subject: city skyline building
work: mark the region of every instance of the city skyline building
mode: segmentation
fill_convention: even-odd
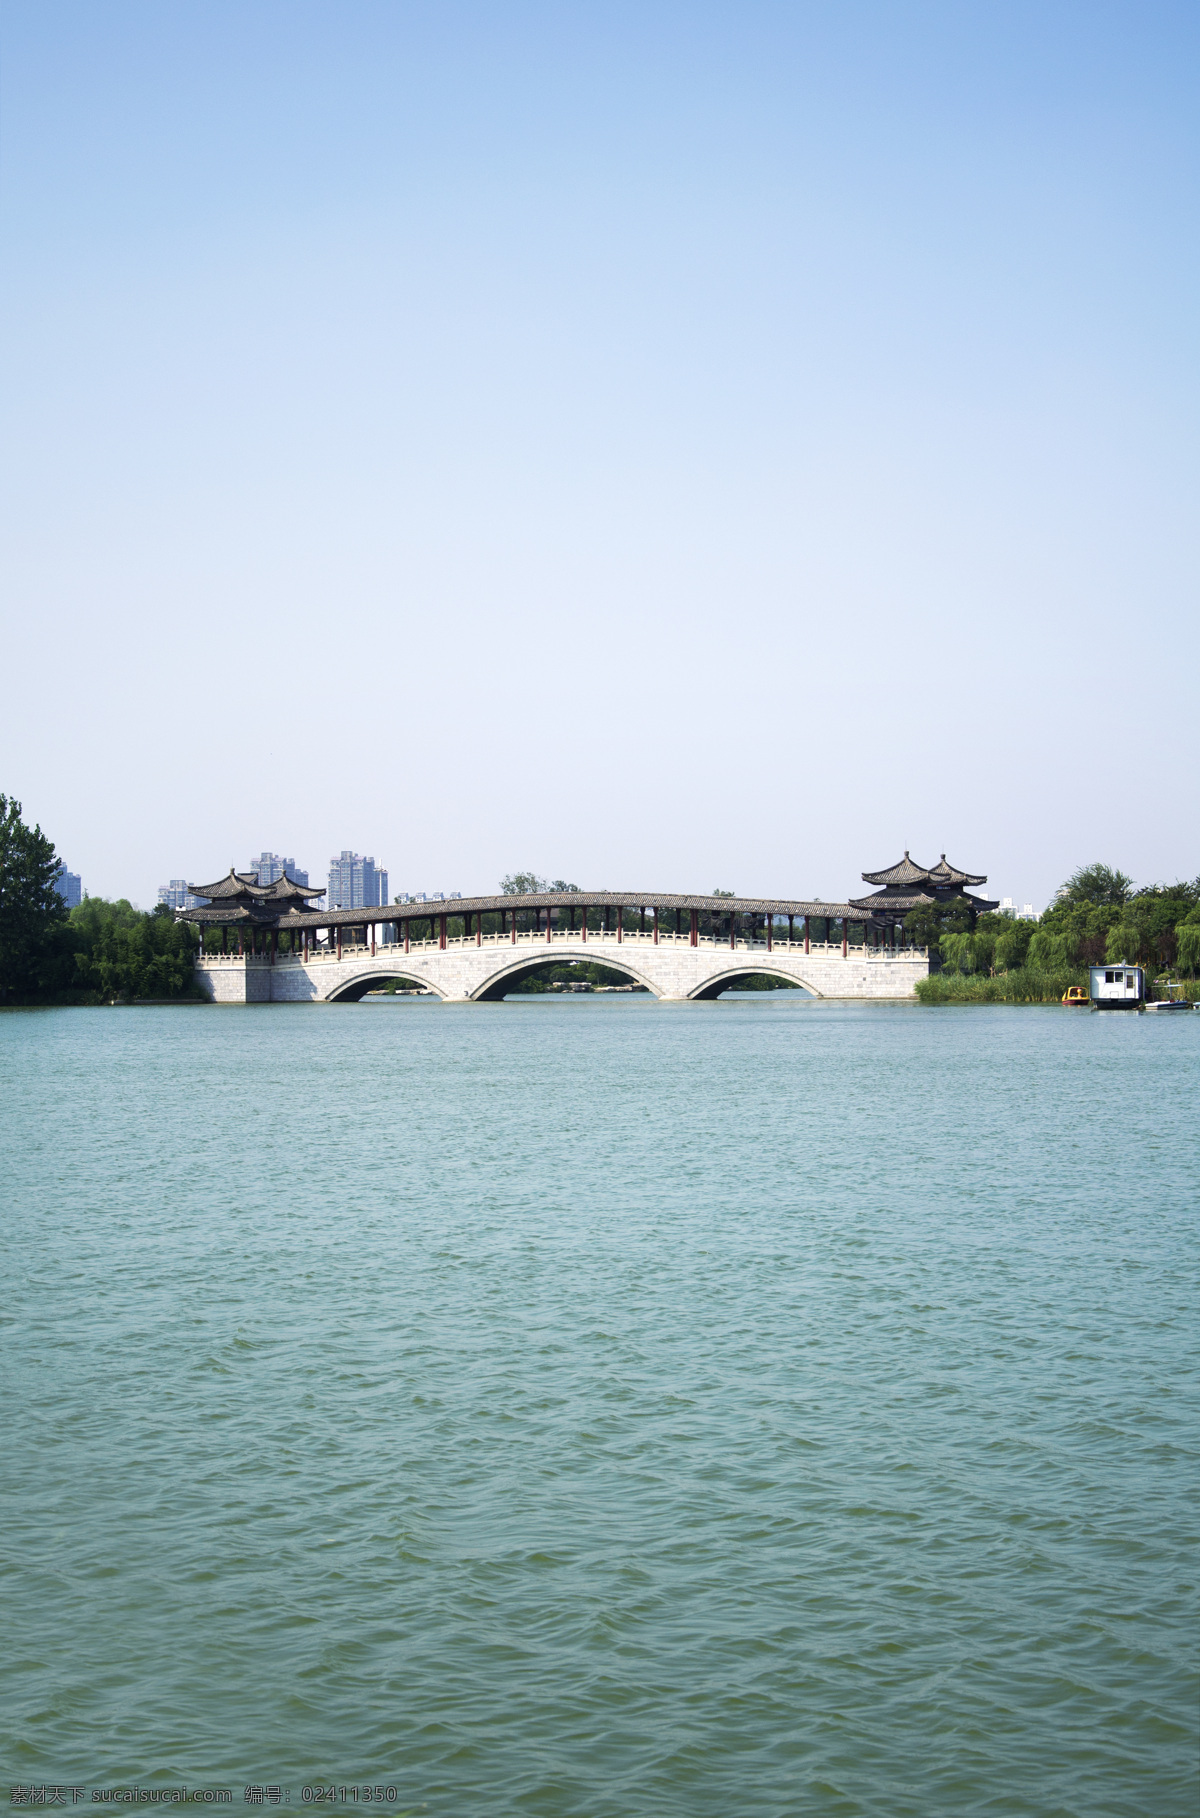
[[[386,906],[388,902],[388,873],[385,868],[376,866],[375,859],[344,848],[339,857],[330,858],[326,899],[326,908],[354,909]]]
[[[158,888],[157,901],[175,911],[202,907],[204,899],[194,895],[188,889],[187,881],[182,878],[175,878]]]
[[[263,851],[257,860],[251,860],[246,870],[256,872],[259,884],[265,887],[276,882],[285,875],[293,881],[306,889],[309,885],[309,874],[307,870],[297,869],[295,858],[282,856],[276,853]]]
[[[82,888],[80,875],[70,871],[62,864],[55,879],[55,888],[68,909],[79,906],[82,900]]]

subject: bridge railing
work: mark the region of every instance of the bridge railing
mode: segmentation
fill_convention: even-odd
[[[545,932],[519,931],[514,942],[512,933],[475,935],[448,938],[444,950],[436,938],[410,942],[407,952],[422,955],[440,951],[507,948],[521,950],[540,949],[552,957],[555,948],[569,944],[573,949],[598,947],[619,952],[622,947],[655,946],[653,930],[625,930],[619,941],[616,931],[589,930],[584,944],[581,930],[555,929],[548,941]],[[708,951],[724,951],[765,957],[768,953],[843,959],[842,942],[810,942],[807,951],[803,940],[773,939],[769,949],[765,939],[738,938],[731,948],[728,938],[700,935],[695,945]],[[845,957],[849,961],[881,962],[898,957],[916,960],[928,959],[927,949],[911,947],[896,950],[850,945]],[[300,952],[279,952],[274,958],[275,965],[338,962],[337,943],[311,947],[306,961]],[[270,955],[247,956],[208,953],[198,957],[197,963],[209,968],[224,965],[269,965]],[[661,948],[686,949],[691,946],[690,935],[660,930],[656,944]],[[392,959],[406,952],[403,939],[377,943],[375,957]],[[342,961],[371,957],[370,945],[343,943]]]

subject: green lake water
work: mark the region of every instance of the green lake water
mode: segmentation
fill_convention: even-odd
[[[1197,1454],[1200,1431],[1200,1017],[1100,1016],[1051,1009],[837,1005],[780,992],[691,1006],[591,997],[459,1008],[405,999],[348,1006],[67,1011],[0,1015],[0,1157],[3,1186],[0,1767],[7,1785],[216,1789],[276,1786],[288,1811],[315,1789],[396,1791],[393,1807],[455,1818],[735,1818],[1018,1814],[1193,1818],[1197,1810]]]

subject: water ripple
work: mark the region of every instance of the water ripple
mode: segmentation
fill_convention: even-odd
[[[1200,1153],[1191,1124],[1200,1076],[1200,1019],[1087,1018],[1040,1010],[820,1005],[786,993],[671,1011],[637,1000],[509,1005],[455,1013],[419,1001],[312,1009],[84,1011],[0,1017],[0,1130],[5,1166],[2,1757],[10,1780],[114,1787],[265,1784],[389,1783],[429,1813],[604,1818],[968,1815],[1191,1818],[1197,1805],[1196,1543]]]

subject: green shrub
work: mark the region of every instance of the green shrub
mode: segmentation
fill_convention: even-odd
[[[1057,972],[1046,972],[1021,969],[991,977],[941,973],[918,981],[916,987],[917,996],[924,1005],[937,1005],[963,1003],[1016,1003],[1027,1004],[1058,1003],[1071,985],[1078,985],[1087,990],[1087,975],[1077,970],[1067,969]]]

